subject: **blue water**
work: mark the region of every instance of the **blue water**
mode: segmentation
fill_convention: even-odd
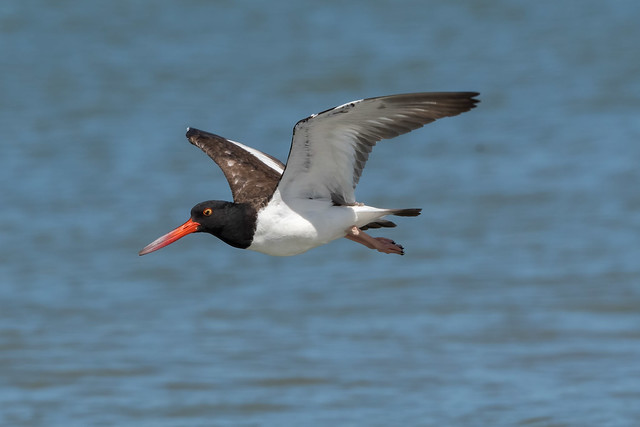
[[[338,2],[126,1],[94,2],[6,0],[0,4],[0,360],[0,424],[10,426],[76,426],[99,425],[188,426],[219,425],[640,426],[640,54],[640,4],[636,1],[368,1]],[[354,99],[402,92],[477,90],[483,101],[476,110],[376,146],[357,192],[359,200],[380,207],[424,207],[422,217],[398,219],[399,228],[372,233],[401,241],[408,253],[403,257],[379,254],[345,239],[292,258],[276,258],[232,248],[207,235],[193,235],[144,258],[136,254],[143,246],[186,220],[191,206],[202,200],[231,198],[223,173],[183,137],[187,125],[214,132],[286,159],[293,123],[308,115]]]

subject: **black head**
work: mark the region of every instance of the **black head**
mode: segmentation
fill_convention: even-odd
[[[138,255],[144,255],[162,248],[189,234],[197,232],[205,232],[213,235],[233,246],[241,248],[249,247],[255,228],[255,212],[249,205],[239,204],[223,201],[212,200],[199,203],[192,208],[190,219],[179,227],[152,242],[140,251]]]
[[[197,228],[196,232],[208,232],[215,235],[214,231],[222,227],[228,214],[228,207],[233,205],[233,203],[222,201],[213,200],[199,203],[191,209],[191,216],[190,220],[199,224]]]

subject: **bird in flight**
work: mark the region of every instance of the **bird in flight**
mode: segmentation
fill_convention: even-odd
[[[372,207],[356,201],[354,191],[372,148],[380,140],[393,138],[444,117],[454,116],[475,108],[477,92],[425,92],[376,97],[349,102],[298,121],[294,127],[291,147],[286,165],[266,153],[220,136],[189,127],[186,136],[191,143],[205,152],[222,170],[231,188],[233,202],[214,200],[199,203],[192,208],[190,218],[182,225],[152,242],[140,251],[138,255],[144,255],[162,248],[191,233],[200,232],[210,233],[231,246],[277,256],[296,255],[343,237],[383,253],[404,255],[404,248],[389,238],[371,236],[363,231],[368,229],[397,226],[387,216],[418,216],[422,209],[391,209]]]

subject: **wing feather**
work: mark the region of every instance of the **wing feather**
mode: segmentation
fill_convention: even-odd
[[[259,204],[268,200],[274,192],[285,166],[277,159],[267,154],[234,141],[229,140],[220,136],[193,128],[188,128],[186,136],[190,142],[205,152],[222,170],[229,184],[235,203],[251,202]]]
[[[335,204],[355,204],[354,191],[373,146],[380,140],[392,138],[419,128],[440,118],[454,116],[474,108],[478,100],[473,98],[479,93],[471,92],[441,92],[437,93],[414,93],[371,98],[351,102],[322,112],[299,121],[295,126],[288,161],[278,187],[283,197],[310,198],[330,198]]]

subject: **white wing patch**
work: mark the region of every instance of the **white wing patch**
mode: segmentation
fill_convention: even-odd
[[[392,138],[418,128],[439,118],[453,116],[469,110],[479,101],[472,98],[478,93],[470,92],[442,92],[405,94],[352,101],[314,115],[300,121],[295,125],[292,144],[285,171],[278,186],[284,198],[330,199],[337,205],[350,205],[356,203],[354,191],[372,148],[379,140]]]
[[[270,158],[260,151],[245,145],[236,141],[228,140],[230,142],[246,151],[252,155],[266,165],[280,174],[282,174],[284,170],[280,165],[275,162]]]

